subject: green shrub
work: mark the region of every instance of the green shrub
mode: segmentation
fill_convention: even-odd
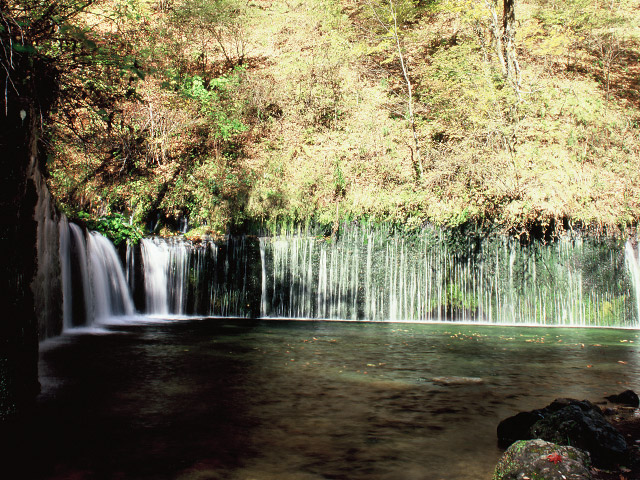
[[[235,98],[234,94],[240,83],[240,79],[243,69],[238,67],[230,74],[212,79],[206,86],[202,78],[197,75],[187,77],[183,82],[180,88],[181,94],[197,102],[201,113],[212,125],[215,136],[225,141],[229,140],[233,135],[246,131],[248,127],[241,120],[242,106]]]
[[[97,231],[109,238],[117,246],[124,241],[128,241],[132,243],[136,244],[141,240],[144,235],[142,227],[136,224],[132,224],[128,223],[124,215],[120,214],[113,214],[101,217],[97,219],[93,218],[86,212],[78,212],[77,217],[83,221],[90,230]]]

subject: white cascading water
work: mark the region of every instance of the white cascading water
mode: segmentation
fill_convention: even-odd
[[[634,292],[636,303],[636,311],[640,319],[640,244],[636,241],[629,239],[625,245],[625,260],[629,271],[631,275],[632,284],[634,288]]]
[[[168,272],[170,254],[168,248],[150,239],[143,239],[141,243],[142,254],[145,270],[145,274],[144,278],[146,298],[146,312],[152,314],[156,314],[160,315],[169,313],[169,304],[168,299],[169,295]]]
[[[157,315],[180,315],[193,314],[198,315],[245,316],[249,314],[246,301],[247,291],[247,258],[244,238],[238,239],[230,238],[220,247],[210,240],[204,239],[197,244],[181,237],[150,237],[142,240],[141,244],[146,304],[145,313]],[[222,259],[219,259],[219,248],[224,248],[225,253]]]
[[[58,225],[59,229],[59,253],[61,272],[62,293],[63,295],[62,303],[63,325],[63,330],[67,330],[73,326],[73,298],[72,277],[70,233],[69,224],[66,216],[62,215]]]
[[[582,326],[637,326],[640,309],[640,254],[637,243],[627,241],[622,258],[621,245],[590,242],[578,236],[543,245],[522,246],[508,237],[492,237],[474,243],[473,237],[452,238],[432,227],[412,236],[397,234],[390,228],[361,225],[344,228],[339,239],[314,236],[302,230],[260,239],[253,247],[245,237],[229,238],[219,245],[207,239],[195,244],[183,238],[145,238],[141,243],[146,307],[144,313],[159,315],[201,315],[246,316],[252,313],[252,301],[262,317],[362,320],[454,321],[495,323]],[[58,239],[59,272],[62,282],[64,328],[94,323],[116,315],[133,315],[134,308],[130,292],[136,287],[134,249],[128,248],[126,276],[112,242],[95,232],[86,234],[63,217],[57,227]],[[84,306],[85,318],[73,318]],[[251,266],[257,262],[259,249],[260,270]]]
[[[94,309],[94,294],[92,290],[91,279],[87,254],[87,249],[85,237],[83,231],[78,225],[71,223],[69,227],[71,234],[73,248],[81,280],[80,284],[82,288],[84,304],[84,319],[78,319],[77,323],[82,324],[92,324],[95,318]],[[98,291],[97,295],[101,295]],[[72,325],[77,322],[73,322]]]
[[[186,242],[182,238],[170,239],[164,239],[156,237],[142,239],[141,245],[145,277],[144,277],[146,300],[146,314],[163,315],[174,314],[181,315],[185,314],[188,284],[189,263],[191,250]]]
[[[96,232],[85,233],[78,225],[71,223],[63,216],[58,225],[60,270],[60,278],[62,285],[62,305],[63,331],[80,326],[90,326],[115,316],[126,315],[134,315],[135,309],[119,256],[110,240]]]
[[[259,238],[259,243],[261,263],[261,298],[260,313],[261,317],[267,317],[267,305],[266,301],[267,295],[266,265],[265,250],[265,246],[266,240],[263,238]]]
[[[135,309],[124,274],[120,259],[112,243],[98,232],[89,232],[87,239],[87,253],[91,282],[91,289],[93,296],[94,320],[102,321],[114,316],[123,315],[134,315]]]
[[[627,287],[605,277],[619,274],[620,267],[617,254],[605,243],[586,243],[582,237],[565,238],[548,245],[521,246],[517,241],[506,237],[494,237],[475,244],[454,245],[440,230],[428,228],[413,236],[399,235],[384,227],[353,226],[345,229],[338,240],[313,236],[300,230],[275,237],[261,238],[262,278],[262,315],[273,317],[381,320],[484,322],[502,324],[528,324],[582,326],[633,325],[637,323],[637,313],[630,315]],[[452,241],[466,242],[464,237]]]

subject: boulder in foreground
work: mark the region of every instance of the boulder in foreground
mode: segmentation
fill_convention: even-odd
[[[498,438],[501,445],[505,446],[517,440],[541,439],[563,445],[571,445],[579,448],[589,453],[593,462],[597,466],[609,467],[625,461],[627,454],[627,444],[624,438],[606,419],[599,408],[590,402],[571,399],[557,399],[545,408],[528,412],[524,412],[504,420],[498,425]]]
[[[512,444],[503,455],[495,469],[494,480],[532,480],[536,479],[555,480],[591,480],[592,478],[589,468],[589,454],[573,447],[559,445],[539,439],[534,440],[521,440]]]

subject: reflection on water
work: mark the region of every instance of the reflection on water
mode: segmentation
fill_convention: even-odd
[[[22,464],[22,471],[36,478],[251,479],[394,479],[489,479],[500,452],[496,445],[495,429],[499,420],[521,410],[542,407],[557,397],[566,396],[596,400],[627,388],[637,388],[639,373],[637,330],[509,328],[490,326],[229,320],[205,319],[143,325],[112,326],[113,335],[73,335],[44,346],[41,367],[42,392],[28,442],[29,461]]]

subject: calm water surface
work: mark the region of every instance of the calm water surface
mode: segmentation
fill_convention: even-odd
[[[407,479],[488,480],[501,453],[496,444],[495,428],[500,420],[521,410],[543,407],[558,396],[599,401],[605,395],[640,386],[640,371],[638,330],[577,329],[374,323],[269,321],[202,319],[109,326],[108,333],[67,335],[47,342],[42,348],[40,369],[42,388],[26,450],[30,458],[22,463],[23,478],[126,479],[227,479],[232,480]]]

